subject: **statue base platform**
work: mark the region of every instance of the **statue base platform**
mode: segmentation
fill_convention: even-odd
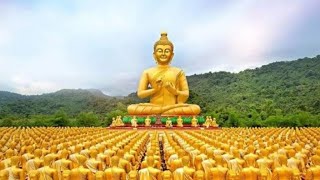
[[[218,127],[208,127],[208,128],[201,126],[195,127],[189,126],[185,126],[181,127],[175,126],[168,128],[164,126],[142,126],[132,127],[131,124],[129,125],[114,127],[107,127],[108,129],[113,130],[219,130],[222,128]]]
[[[207,127],[204,125],[205,119],[203,116],[190,116],[185,115],[183,116],[178,115],[172,116],[150,115],[146,115],[134,116],[128,115],[130,116],[124,116],[122,120],[124,124],[123,126],[119,126],[107,127],[110,129],[127,129],[125,130],[131,129],[142,130],[149,129],[147,130],[153,129],[174,130],[215,130],[220,129],[219,127],[211,126]],[[191,122],[194,117],[198,120],[198,126],[196,127],[192,126]],[[131,123],[131,119],[135,118],[137,122],[138,126],[137,127],[133,127]],[[180,118],[183,120],[183,127],[177,126],[177,119]],[[145,119],[148,118],[152,121],[150,126],[145,126]],[[171,122],[173,126],[171,127],[166,127],[166,122],[169,117]]]
[[[182,118],[183,122],[183,124],[191,124],[191,121],[194,116],[190,115],[173,115],[169,116],[159,115],[135,115],[138,124],[144,124],[146,118],[149,117],[151,120],[151,124],[154,125],[154,124],[156,125],[165,124],[167,119],[168,119],[169,117],[173,124],[176,124],[179,117],[179,116]],[[131,120],[133,119],[134,115],[127,115],[129,116],[124,116],[122,120],[124,124],[131,124]],[[198,124],[202,124],[205,122],[205,118],[202,116],[195,116],[198,120]]]

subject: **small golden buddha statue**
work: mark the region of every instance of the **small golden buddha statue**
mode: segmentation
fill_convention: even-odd
[[[218,127],[220,126],[216,123],[216,119],[214,117],[211,121],[211,126],[214,127]],[[211,120],[211,117],[210,118]]]
[[[139,178],[142,179],[161,179],[161,171],[158,169],[153,167],[155,163],[154,160],[153,156],[149,156],[146,158],[147,166],[147,167],[140,170],[139,171]]]
[[[25,171],[26,169],[26,165],[27,161],[33,158],[35,156],[32,154],[34,150],[34,147],[30,145],[26,147],[26,151],[27,151],[26,153],[22,155],[22,167]]]
[[[82,156],[80,153],[81,149],[82,151],[82,146],[80,145],[76,145],[74,149],[74,153],[69,156],[69,158],[72,162],[72,167],[75,168],[79,166],[79,164],[78,160],[80,156]]]
[[[246,162],[248,158],[249,159],[253,159],[255,163],[256,161],[259,157],[256,153],[255,155],[255,147],[253,145],[249,145],[247,149],[247,153],[243,158]]]
[[[52,163],[54,159],[54,157],[52,156],[45,156],[44,159],[44,166],[38,169],[39,175],[40,178],[38,179],[51,179],[56,180],[60,177],[58,177],[58,173],[56,169],[52,168],[51,167]]]
[[[177,127],[183,127],[183,120],[180,115],[177,120]]]
[[[131,115],[198,115],[200,112],[200,108],[198,105],[190,104],[186,104],[189,94],[189,90],[187,81],[184,72],[180,69],[175,67],[171,67],[170,64],[174,54],[173,51],[174,45],[168,40],[167,33],[162,33],[160,40],[155,43],[153,55],[158,65],[155,67],[150,68],[144,71],[140,80],[137,93],[138,97],[143,98],[150,97],[150,103],[144,103],[129,105],[128,108],[128,113]],[[150,84],[150,88],[148,88]]]
[[[7,168],[11,166],[11,157],[14,156],[14,150],[10,149],[7,149],[5,152],[5,158],[4,160],[0,162],[0,170]]]
[[[151,120],[149,116],[147,116],[145,120],[145,126],[147,126],[147,127],[151,126]]]
[[[53,164],[53,168],[57,170],[59,178],[60,180],[62,177],[62,172],[67,170],[71,170],[72,168],[72,161],[68,159],[69,155],[69,151],[65,149],[63,150],[62,150],[60,155],[60,159],[55,161]]]
[[[168,128],[172,128],[173,127],[172,122],[169,116],[166,121],[166,123],[165,127]]]
[[[212,169],[215,165],[214,155],[213,151],[208,151],[206,152],[207,156],[207,159],[203,160],[202,162],[202,166],[205,173],[205,178],[208,179],[212,179],[211,174],[211,167]]]
[[[320,157],[315,155],[311,157],[311,161],[312,167],[310,167],[307,171],[306,175],[305,180],[319,180],[320,178]]]
[[[133,170],[129,172],[128,175],[128,180],[138,180],[138,174],[137,170]]]
[[[284,155],[279,155],[278,158],[280,167],[278,167],[273,170],[272,179],[277,180],[290,179],[290,180],[295,178],[293,178],[294,176],[293,169],[288,167],[287,166],[287,157]]]
[[[287,151],[287,155],[289,159],[287,161],[287,165],[288,167],[293,169],[294,174],[294,178],[299,180],[302,175],[302,168],[303,170],[301,160],[299,160],[295,157],[296,153],[295,150],[291,149],[290,149],[288,150]]]
[[[40,176],[40,173],[36,170],[32,170],[28,172],[28,179],[31,180],[39,180]]]
[[[211,120],[208,115],[207,117],[206,115],[206,119],[204,123],[203,124],[204,127],[209,128],[211,125]]]
[[[24,180],[25,178],[25,171],[21,168],[19,168],[19,164],[21,163],[21,157],[19,156],[13,156],[9,159],[11,159],[11,167],[4,169],[6,170],[2,170],[3,172],[1,174],[3,173],[3,175],[8,177],[8,179],[15,179]]]
[[[101,145],[98,147],[98,151],[97,160],[99,160],[102,164],[102,169],[104,170],[106,168],[107,164],[107,162],[110,162],[109,156],[106,154],[104,154],[104,153],[106,149],[105,145]]]
[[[194,180],[205,180],[205,174],[203,170],[199,170],[195,172],[194,175]]]
[[[169,166],[171,171],[173,172],[177,169],[181,167],[183,167],[182,160],[182,159],[185,155],[186,154],[185,150],[181,149],[178,149],[177,152],[177,154],[175,154],[171,155],[171,156],[168,161],[168,166]]]
[[[134,117],[131,119],[131,126],[135,128],[137,127],[137,121],[136,116],[132,116]]]
[[[117,116],[116,119],[116,126],[124,126],[124,124],[122,120],[121,116]]]
[[[146,153],[146,158],[150,156],[153,156],[154,160],[155,163],[153,167],[160,169],[161,165],[161,163],[160,159],[156,156],[154,151],[152,150],[148,150]],[[147,161],[145,160],[141,162],[141,166],[147,167]]]
[[[198,120],[194,115],[191,121],[191,126],[194,127],[198,127]]]
[[[87,159],[84,155],[79,155],[77,159],[78,159],[78,167],[71,170],[70,175],[70,180],[74,180],[83,179],[93,180],[94,179],[94,175],[93,174],[89,169],[85,167],[85,163]]]
[[[164,171],[163,171],[161,176],[162,178],[162,180],[173,180],[173,177],[171,172],[172,171],[166,170]]]
[[[261,173],[259,169],[254,167],[255,163],[254,159],[247,159],[246,162],[247,167],[246,167],[241,170],[240,177],[241,179],[250,180],[256,180],[261,179]]]
[[[132,169],[132,167],[129,161],[124,158],[125,153],[124,150],[120,149],[117,152],[117,157],[119,158],[119,162],[118,167],[124,169],[126,173],[129,173]]]
[[[81,155],[83,155],[88,159],[89,158],[90,150],[89,150],[91,146],[91,142],[86,141],[85,143],[84,141],[84,146],[82,150],[80,152]]]
[[[136,163],[136,160],[134,155],[130,153],[133,151],[131,151],[131,147],[127,145],[124,147],[125,154],[124,155],[124,159],[125,159],[130,162],[133,167]]]
[[[95,149],[91,149],[89,154],[90,158],[87,160],[85,164],[88,169],[91,169],[89,170],[93,173],[97,173],[95,172],[100,171],[102,170],[102,162],[99,160],[97,160],[98,151]]]
[[[115,152],[117,151],[113,150],[113,143],[107,142],[106,144],[106,148],[107,148],[104,153],[105,154],[109,156],[109,159],[111,159],[111,157],[117,153]]]
[[[177,169],[173,172],[173,178],[174,180],[178,180],[193,179],[194,175],[194,174],[196,170],[188,166],[190,166],[190,158],[188,156],[184,156],[183,158],[182,156],[182,165],[184,166]]]
[[[216,167],[211,168],[211,176],[213,179],[222,180],[226,180],[228,171],[228,168],[224,167],[224,164],[223,159],[221,155],[216,155],[214,159],[216,164]]]
[[[272,176],[272,172],[271,170],[273,162],[272,160],[268,158],[269,152],[269,151],[265,149],[261,149],[260,152],[261,157],[256,161],[260,171],[261,175],[261,179],[270,180]]]
[[[26,165],[26,169],[24,169],[28,172],[26,173],[29,173],[29,171],[36,170],[44,165],[44,162],[42,158],[41,159],[42,154],[42,150],[40,149],[36,149],[34,152],[34,158],[27,161]]]
[[[95,180],[104,180],[105,179],[105,175],[104,171],[97,171],[95,174]]]
[[[229,167],[229,173],[233,173],[237,175],[238,176],[239,176],[242,169],[245,163],[245,162],[241,157],[240,153],[238,149],[234,149],[232,153],[233,157],[233,159],[230,159],[228,163]],[[255,161],[255,159],[252,160]]]
[[[126,173],[124,169],[118,167],[119,161],[120,160],[118,156],[113,156],[111,159],[111,167],[105,170],[105,175],[106,179],[113,179],[126,180]]]
[[[110,126],[111,127],[116,127],[117,125],[116,119],[114,117],[112,118],[112,122]]]
[[[9,178],[9,172],[5,169],[1,170],[0,171],[0,180],[8,180]]]

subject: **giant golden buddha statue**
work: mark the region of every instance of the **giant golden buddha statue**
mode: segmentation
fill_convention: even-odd
[[[185,104],[189,96],[189,90],[187,80],[185,75],[183,71],[179,68],[170,66],[171,61],[174,55],[173,51],[174,47],[172,43],[168,40],[167,33],[161,33],[161,39],[154,44],[154,50],[153,54],[155,61],[156,59],[157,66],[148,69],[144,71],[140,80],[138,88],[137,94],[139,98],[145,98],[150,97],[150,103],[146,103],[134,104],[128,106],[128,113],[131,115],[198,115],[200,112],[200,106],[193,104]]]

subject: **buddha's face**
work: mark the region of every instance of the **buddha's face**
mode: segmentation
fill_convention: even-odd
[[[153,54],[154,58],[158,63],[158,64],[162,65],[166,65],[170,63],[171,59],[172,59],[174,54],[172,50],[172,47],[169,45],[157,45],[154,53]]]

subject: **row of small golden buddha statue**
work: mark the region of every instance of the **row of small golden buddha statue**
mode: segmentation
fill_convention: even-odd
[[[277,179],[320,179],[320,128],[224,128],[218,131],[197,130],[193,131],[136,131],[108,130],[104,128],[0,128],[0,179],[96,179],[159,179],[170,180],[195,179],[199,180],[212,179]],[[164,151],[164,157],[159,153]],[[162,165],[164,161],[166,169]]]
[[[194,127],[198,127],[200,126],[208,128],[211,127],[218,127],[220,126],[216,123],[216,119],[211,117],[212,116],[206,116],[206,120],[205,121],[201,126],[198,122],[198,120],[195,115],[192,119],[191,122],[191,126]],[[114,117],[110,126],[111,127],[120,127],[125,125],[126,124],[122,121],[121,116],[117,116],[115,119]],[[167,117],[165,124],[165,127],[167,128],[171,128],[174,126],[170,117]],[[138,126],[138,122],[136,116],[133,116],[131,120],[131,125],[134,129],[135,128]],[[144,121],[144,126],[147,127],[151,127],[151,120],[149,116],[147,116]],[[183,120],[181,116],[178,116],[177,121],[177,127],[183,127],[184,125]]]

